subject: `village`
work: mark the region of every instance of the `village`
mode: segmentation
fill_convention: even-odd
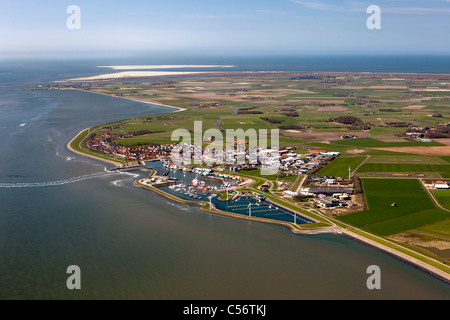
[[[106,133],[101,133],[90,138],[87,142],[88,148],[94,151],[98,151],[128,160],[127,164],[134,167],[143,165],[147,161],[161,161],[167,170],[165,173],[146,179],[145,183],[151,186],[159,187],[176,185],[177,180],[169,176],[169,170],[192,172],[196,173],[207,179],[219,181],[231,181],[218,187],[207,186],[203,183],[193,183],[192,187],[206,191],[214,191],[235,190],[246,187],[251,184],[251,180],[246,178],[237,178],[236,173],[240,172],[244,176],[247,172],[260,169],[263,165],[259,159],[257,163],[250,161],[252,154],[270,154],[270,163],[278,165],[277,176],[282,177],[297,176],[304,176],[302,183],[294,190],[288,186],[293,182],[279,183],[278,189],[284,197],[294,201],[305,199],[311,201],[318,207],[325,209],[333,209],[344,208],[356,205],[352,199],[353,189],[353,181],[342,177],[332,177],[316,175],[315,173],[339,156],[340,152],[331,152],[326,150],[310,151],[303,153],[297,153],[294,147],[282,147],[279,151],[266,148],[249,148],[246,142],[244,150],[238,151],[234,149],[225,149],[222,154],[228,159],[233,158],[233,163],[221,163],[214,151],[208,146],[201,147],[192,144],[178,145],[173,144],[142,146],[124,146],[114,142],[114,140],[132,137],[132,134],[122,135]],[[189,160],[185,158],[181,161],[173,161],[173,151],[176,146],[184,150],[189,150]],[[261,184],[260,189],[265,192],[269,191],[268,184]],[[238,159],[246,159],[240,165]],[[233,173],[228,175],[223,172]]]

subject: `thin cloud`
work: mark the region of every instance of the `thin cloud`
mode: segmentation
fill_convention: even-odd
[[[293,3],[299,4],[309,9],[326,11],[347,12],[358,12],[365,11],[367,7],[367,5],[365,5],[359,2],[352,2],[352,5],[338,5],[325,3],[305,1],[299,0],[288,0]]]
[[[184,14],[180,16],[182,17],[192,19],[209,20],[224,19],[237,18],[241,18],[246,16],[248,15],[240,13],[234,14],[227,14],[215,15],[211,15],[199,13],[197,14]]]
[[[415,7],[393,8],[385,8],[381,8],[382,13],[403,14],[417,14],[415,15],[424,14],[433,14],[450,13],[450,8],[429,8]]]
[[[303,6],[309,9],[316,10],[328,11],[341,12],[365,12],[367,8],[370,4],[356,1],[350,2],[346,5],[338,5],[326,3],[306,1],[300,0],[289,0],[290,2],[298,4]],[[381,6],[381,13],[400,14],[413,14],[417,15],[424,14],[435,14],[450,13],[450,8],[434,8],[412,7],[387,7]],[[444,0],[444,2],[450,2],[450,0]]]
[[[266,14],[283,15],[290,15],[291,13],[289,12],[279,11],[264,9],[260,9],[255,11],[258,13]]]

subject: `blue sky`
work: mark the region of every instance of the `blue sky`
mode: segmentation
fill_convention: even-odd
[[[450,0],[424,0],[420,1],[390,0],[351,1],[329,0],[176,0],[154,1],[135,0],[119,1],[83,0],[41,0],[37,1],[25,0],[10,1],[2,0],[0,4],[0,53],[11,52],[59,51],[64,52],[112,52],[127,51],[131,52],[174,51],[238,54],[274,54],[395,53],[437,53],[450,54]],[[81,30],[69,30],[66,26],[67,15],[66,10],[69,5],[78,5],[81,10]],[[378,5],[381,9],[381,30],[369,30],[366,26],[366,21],[370,15],[365,11],[369,5]]]

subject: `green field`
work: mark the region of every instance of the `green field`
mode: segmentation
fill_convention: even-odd
[[[375,163],[398,164],[425,164],[442,165],[446,165],[450,164],[450,163],[446,161],[443,157],[423,155],[407,154],[380,155],[374,154],[366,163]]]
[[[107,133],[122,135],[131,134],[128,138],[123,137],[113,142],[129,147],[152,144],[168,144],[181,142],[170,138],[175,129],[187,129],[194,136],[194,121],[202,121],[203,132],[209,129],[216,129],[220,118],[220,127],[224,129],[280,129],[279,141],[281,146],[290,146],[295,153],[303,154],[320,150],[340,152],[338,157],[314,174],[341,177],[348,177],[349,166],[361,179],[367,205],[366,210],[336,217],[341,221],[383,237],[404,232],[408,235],[413,233],[430,240],[450,241],[450,213],[437,207],[416,177],[420,176],[429,180],[450,178],[450,156],[428,156],[373,149],[391,147],[444,146],[438,142],[424,142],[409,139],[406,134],[414,126],[430,127],[430,132],[419,129],[426,138],[434,129],[443,129],[450,120],[450,93],[421,91],[442,81],[443,75],[403,75],[395,81],[381,74],[328,73],[298,74],[258,73],[191,75],[188,79],[162,78],[153,80],[92,83],[86,91],[183,108],[181,112],[144,116],[122,120],[92,128],[90,132],[98,138]],[[236,174],[251,178],[257,183],[249,190],[261,192],[254,187],[268,182],[274,186],[275,194],[266,193],[268,197],[277,194],[279,188],[297,190],[303,178],[296,169],[289,169],[277,175],[262,176],[260,170],[242,170]],[[434,194],[443,207],[450,208],[450,192],[438,190]],[[286,199],[282,205],[301,211],[297,205]],[[80,152],[83,144],[81,137],[72,144]],[[108,160],[111,156],[98,152],[85,151]],[[410,108],[412,104],[422,104],[424,108]],[[210,140],[204,138],[203,145],[208,145]],[[423,248],[416,247],[417,251],[423,253]],[[425,93],[433,96],[424,99]],[[430,116],[438,112],[440,117]],[[349,138],[352,134],[360,138]],[[364,162],[362,166],[355,172],[356,168]]]
[[[368,210],[340,217],[341,221],[357,226],[380,235],[387,235],[418,227],[450,217],[449,214],[441,210],[437,209],[432,201],[421,185],[419,181],[415,179],[362,179],[362,182],[368,206]],[[397,206],[391,206],[394,202]]]
[[[450,164],[450,156],[442,156],[440,157],[439,158],[445,161]]]
[[[412,232],[429,236],[430,237],[440,239],[445,239],[446,241],[450,241],[450,218],[448,219],[434,223],[423,226],[414,230],[412,230]]]
[[[416,164],[394,163],[365,163],[358,171],[359,173],[378,172],[409,172],[418,173],[429,172],[450,173],[450,165],[444,165],[422,164]]]
[[[450,218],[449,214],[442,210],[436,208],[434,209],[430,209],[415,213],[410,214],[378,223],[374,223],[369,225],[364,228],[366,230],[382,236],[386,236],[430,224],[439,221]]]
[[[450,210],[450,190],[432,190],[432,191],[434,195],[441,205]]]
[[[358,138],[356,139],[349,139],[345,140],[333,141],[334,144],[346,146],[358,147],[373,148],[377,147],[381,148],[386,147],[405,147],[410,146],[408,147],[417,146],[442,146],[442,144],[434,141],[430,142],[411,141],[399,142],[385,142],[370,138]]]
[[[375,137],[401,136],[407,126],[390,125],[390,123],[404,123],[425,126],[435,125],[439,122],[450,121],[448,110],[447,93],[433,92],[437,96],[427,100],[425,109],[407,110],[403,109],[412,103],[405,98],[405,91],[413,87],[415,92],[435,84],[436,79],[429,75],[427,79],[406,76],[401,80],[394,82],[377,74],[361,74],[357,75],[342,73],[342,76],[334,74],[329,75],[325,73],[313,78],[304,77],[300,72],[298,80],[289,73],[280,75],[259,73],[239,73],[203,75],[192,75],[188,81],[181,79],[159,79],[155,81],[118,82],[91,84],[88,91],[111,95],[116,97],[133,99],[183,108],[186,111],[162,115],[147,116],[119,121],[120,128],[116,132],[128,133],[143,130],[151,131],[152,133],[119,140],[121,144],[128,146],[153,143],[171,143],[170,135],[174,129],[181,128],[192,130],[193,121],[202,120],[204,129],[215,128],[220,115],[221,121],[220,126],[225,129],[277,129],[280,125],[287,126],[309,125],[316,132],[362,132],[362,126],[344,122],[329,121],[333,118],[349,116],[359,118],[359,123],[370,124],[370,129],[364,133]],[[436,142],[423,143],[418,141],[386,142],[367,137],[355,139],[340,140],[338,136],[333,139],[327,139],[326,148],[344,151],[348,148],[357,148],[442,145]],[[281,145],[299,145],[304,139],[282,129]],[[428,116],[433,112],[443,114],[439,119]],[[323,139],[319,137],[306,142],[321,143]],[[421,94],[412,92],[411,97],[420,98]],[[393,84],[397,86],[404,86],[406,89],[390,88]],[[240,111],[236,116],[235,111],[238,106]]]
[[[336,176],[341,177],[348,177],[349,171],[349,167],[353,171],[356,167],[364,161],[365,157],[338,157],[325,167],[317,172],[318,175]]]

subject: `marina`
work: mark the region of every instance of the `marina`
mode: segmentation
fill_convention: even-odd
[[[220,211],[228,212],[244,216],[248,218],[259,218],[279,221],[297,224],[302,224],[313,223],[313,221],[291,210],[282,207],[274,203],[261,194],[254,194],[247,191],[237,190],[241,181],[234,176],[233,179],[224,175],[217,177],[209,170],[181,170],[164,166],[162,162],[151,162],[146,165],[156,172],[155,174],[139,181],[144,184],[155,187],[167,193],[183,200],[206,202],[210,203],[210,209],[214,208]],[[221,198],[218,192],[225,194]]]
[[[5,67],[0,79],[3,105],[1,119],[5,138],[0,141],[5,159],[0,169],[2,183],[18,187],[0,187],[0,199],[3,245],[0,254],[0,268],[1,298],[7,300],[18,299],[43,300],[54,299],[125,300],[198,299],[248,300],[261,299],[450,299],[449,286],[429,274],[378,249],[339,234],[300,235],[289,232],[283,226],[238,219],[199,211],[198,200],[167,188],[171,185],[190,184],[196,174],[187,170],[168,170],[166,177],[178,178],[160,189],[168,190],[177,198],[184,197],[194,204],[179,203],[134,185],[137,178],[146,178],[153,167],[160,167],[160,176],[167,170],[160,161],[145,160],[146,166],[133,168],[132,172],[108,171],[114,165],[70,152],[65,146],[82,129],[140,115],[170,113],[173,109],[76,90],[24,91],[24,87],[54,80],[77,76],[81,73],[96,74],[98,61],[67,62],[50,61],[37,64],[33,61]],[[368,290],[365,285],[367,278],[366,267],[373,264],[382,266],[382,291]],[[68,290],[66,268],[73,263],[81,267],[82,290]],[[250,215],[243,201],[233,201],[233,190],[229,192],[231,209],[239,209],[242,215]],[[226,205],[224,193],[220,198],[216,195],[211,201],[214,206]],[[212,192],[196,191],[204,200],[206,208]],[[255,216],[268,199],[259,206],[251,204],[251,215]],[[137,59],[126,62],[134,65],[153,64]],[[323,68],[324,63],[312,65],[312,69]],[[215,182],[200,176],[207,185]],[[245,61],[237,60],[232,63],[245,65]],[[121,63],[101,61],[101,65]],[[426,70],[421,63],[415,70]],[[49,185],[49,181],[65,182]],[[180,179],[185,172],[188,179]],[[24,156],[24,150],[28,151],[30,156]],[[291,70],[292,63],[285,67]]]

